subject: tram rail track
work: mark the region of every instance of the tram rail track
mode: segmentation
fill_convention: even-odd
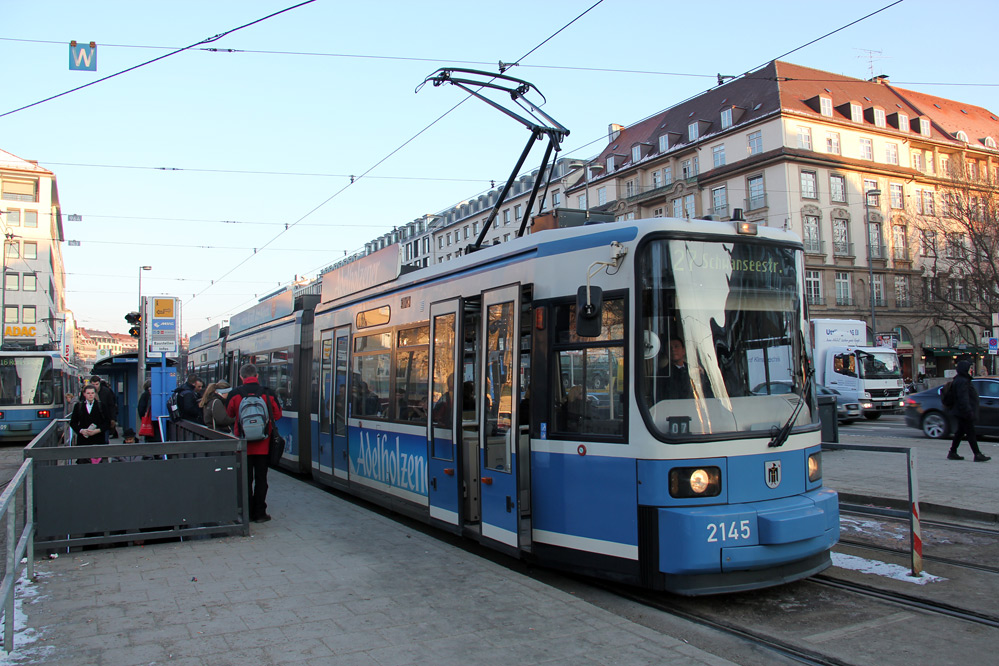
[[[933,562],[961,568],[995,574],[999,574],[999,567],[986,565],[977,564],[956,559],[923,554],[922,558],[924,562]],[[907,557],[911,555],[911,551],[895,549],[859,541],[850,540],[841,538],[839,543],[847,546],[869,550],[877,552]]]
[[[781,639],[758,632],[736,624],[720,620],[705,613],[699,613],[683,607],[678,603],[669,603],[661,597],[635,589],[606,584],[587,579],[589,584],[616,596],[668,614],[691,623],[714,630],[745,641],[797,663],[813,666],[853,666],[849,662],[802,647]]]
[[[873,598],[898,605],[911,610],[917,610],[941,615],[993,628],[999,629],[999,617],[930,600],[902,593],[890,591],[859,583],[833,578],[824,574],[819,574],[808,579],[808,582],[826,587],[855,593],[869,598]]]

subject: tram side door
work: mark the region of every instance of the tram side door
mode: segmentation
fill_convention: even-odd
[[[445,302],[432,304],[430,312],[431,328],[432,407],[428,416],[428,488],[429,512],[432,520],[444,523],[444,527],[458,531],[460,526],[461,480],[460,453],[455,434],[460,433],[462,406],[459,325],[461,318],[461,298]]]
[[[483,292],[480,337],[481,346],[479,382],[480,396],[479,422],[481,501],[481,533],[483,537],[517,550],[520,546],[519,482],[517,453],[519,436],[518,415],[520,396],[519,377],[520,285]]]
[[[334,362],[333,385],[332,425],[333,453],[333,473],[336,478],[347,479],[349,474],[347,412],[348,398],[348,384],[350,333],[349,327],[343,327],[335,330],[334,341]]]
[[[332,474],[332,419],[333,333],[329,329],[321,332],[320,351],[320,365],[319,384],[320,396],[318,408],[318,436],[316,440],[316,448],[313,452],[314,468],[323,473]]]

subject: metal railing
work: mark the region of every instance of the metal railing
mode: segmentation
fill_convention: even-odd
[[[822,451],[833,450],[858,451],[899,454],[905,454],[907,459],[908,479],[908,511],[894,509],[855,505],[839,505],[852,511],[874,515],[879,515],[906,518],[910,521],[911,576],[916,577],[920,576],[922,571],[922,548],[918,494],[918,477],[916,469],[916,450],[906,447],[899,447],[855,445],[822,442]]]
[[[855,256],[854,249],[854,244],[852,243],[834,242],[833,246],[834,248],[834,256]]]
[[[812,239],[805,239],[804,244],[804,252],[810,254],[825,254],[824,245],[824,241]]]
[[[24,458],[34,460],[35,546],[51,550],[79,546],[198,535],[249,535],[245,441],[190,422],[168,423],[167,442],[151,443],[69,446],[55,420],[25,448]],[[91,459],[101,460],[101,464],[80,464]]]
[[[4,617],[3,649],[10,654],[14,648],[14,630],[15,586],[22,567],[21,560],[26,558],[27,578],[34,581],[34,538],[35,530],[33,496],[33,461],[29,459],[24,461],[0,497],[0,512],[6,519],[6,563],[0,591],[0,597],[3,601]],[[17,496],[22,489],[24,493],[24,522],[20,535],[17,534]]]

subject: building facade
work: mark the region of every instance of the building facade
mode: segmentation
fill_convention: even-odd
[[[763,68],[697,96],[631,126],[610,125],[607,145],[593,163],[589,188],[598,209],[613,211],[617,220],[661,216],[729,220],[737,207],[750,222],[790,229],[803,237],[806,256],[806,293],[811,317],[865,319],[870,340],[897,347],[905,376],[942,375],[962,355],[982,356],[983,324],[940,321],[926,305],[927,257],[937,255],[935,243],[961,246],[945,205],[955,177],[967,173],[994,183],[999,171],[999,120],[988,110],[895,87],[883,76],[868,82],[774,60]],[[567,195],[586,201],[584,186],[578,183]],[[957,285],[948,292],[951,297],[971,298]]]
[[[3,317],[3,349],[62,349],[68,340],[65,319],[65,272],[61,250],[63,232],[56,177],[52,172],[33,162],[0,150],[0,219],[4,236],[2,309]]]

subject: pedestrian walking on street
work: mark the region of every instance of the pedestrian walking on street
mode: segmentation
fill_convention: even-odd
[[[276,421],[282,417],[281,405],[271,388],[260,385],[256,365],[246,364],[241,368],[239,373],[243,383],[231,392],[226,410],[228,416],[233,418],[234,435],[242,438],[247,424],[243,422],[245,418],[250,418],[249,410],[240,411],[241,403],[248,398],[262,398],[266,404],[267,420],[262,439],[247,440],[247,465],[250,520],[254,522],[266,522],[272,518],[266,511],[268,456],[271,434],[276,426]],[[255,400],[247,403],[260,403]]]
[[[977,419],[979,404],[979,396],[972,382],[971,371],[971,363],[967,361],[960,361],[957,365],[957,374],[951,383],[950,390],[953,395],[953,405],[951,412],[957,421],[957,428],[947,458],[951,460],[961,460],[965,458],[957,453],[962,439],[966,437],[974,455],[974,462],[985,462],[991,459],[980,451],[977,441],[975,423]]]

